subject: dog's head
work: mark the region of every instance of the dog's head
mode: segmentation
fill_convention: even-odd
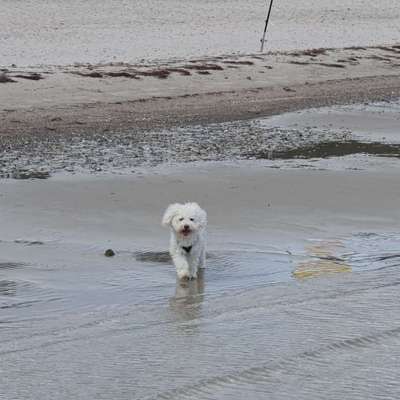
[[[207,213],[196,203],[188,203],[182,204],[177,203],[169,205],[165,212],[162,221],[162,225],[171,227],[178,235],[186,238],[193,234],[193,233],[201,230],[205,228],[207,223]]]

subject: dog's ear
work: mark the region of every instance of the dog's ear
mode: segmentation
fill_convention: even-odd
[[[181,204],[177,203],[169,205],[164,214],[162,220],[162,225],[166,227],[170,225],[174,216],[176,216],[180,207],[181,207]]]
[[[190,203],[192,207],[196,210],[196,214],[198,217],[200,226],[203,228],[205,228],[207,224],[207,215],[206,211],[201,208],[197,203]]]
[[[200,208],[200,224],[202,228],[205,228],[207,225],[207,214],[205,210],[204,212],[204,210]]]

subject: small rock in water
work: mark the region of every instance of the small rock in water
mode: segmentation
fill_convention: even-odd
[[[115,254],[115,252],[111,249],[107,249],[104,254],[106,257],[113,257]]]

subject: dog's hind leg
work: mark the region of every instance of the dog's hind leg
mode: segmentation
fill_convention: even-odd
[[[204,268],[206,263],[206,252],[205,248],[203,248],[199,258],[199,268]]]

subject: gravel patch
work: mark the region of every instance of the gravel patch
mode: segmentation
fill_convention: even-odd
[[[33,178],[46,178],[55,173],[62,171],[70,173],[85,172],[131,173],[140,167],[151,167],[166,163],[171,164],[198,161],[244,160],[259,158],[262,153],[264,158],[274,158],[274,154],[305,147],[324,142],[337,142],[350,139],[349,132],[334,132],[327,130],[318,130],[310,127],[300,130],[291,129],[267,128],[263,127],[263,119],[247,121],[238,121],[218,124],[202,125],[151,132],[133,131],[128,133],[60,135],[22,135],[18,137],[4,137],[0,145],[0,176],[4,178],[26,179]]]

